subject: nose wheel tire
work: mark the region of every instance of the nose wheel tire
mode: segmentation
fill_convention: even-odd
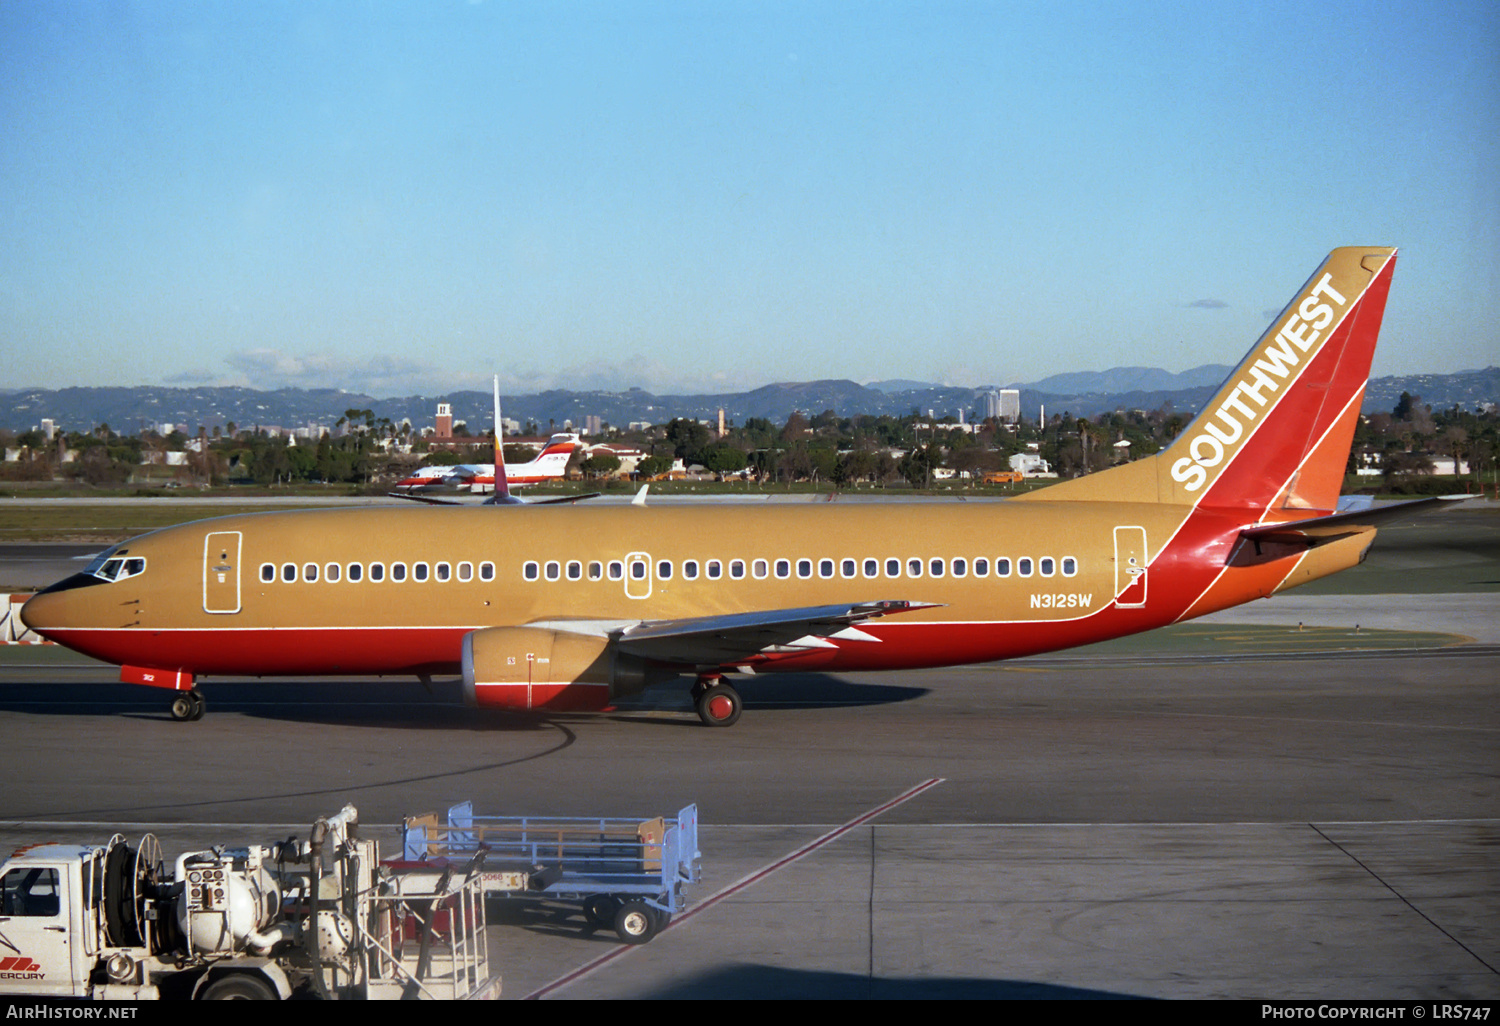
[[[716,727],[727,727],[733,725],[740,717],[743,705],[741,697],[729,684],[717,683],[700,691],[696,697],[695,704],[699,717],[705,725]]]
[[[170,713],[173,719],[179,721],[195,721],[202,718],[206,710],[206,701],[202,693],[195,689],[185,692],[178,693],[172,700],[169,707]]]

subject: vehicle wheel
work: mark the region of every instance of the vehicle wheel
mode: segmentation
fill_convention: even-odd
[[[206,711],[206,700],[202,693],[194,689],[187,693],[191,703],[192,707],[189,717],[190,721],[196,721],[201,719]]]
[[[656,932],[656,919],[653,909],[641,900],[631,900],[623,903],[615,914],[614,928],[621,941],[627,944],[643,944],[650,940]]]
[[[201,1000],[276,1000],[277,996],[274,990],[263,978],[243,973],[235,973],[220,978],[208,985],[197,997]]]
[[[618,900],[608,895],[592,895],[585,899],[583,909],[586,920],[593,926],[599,928],[612,927],[620,905]]]
[[[660,933],[669,926],[672,919],[672,913],[663,910],[652,908],[651,910],[654,915],[655,923],[654,933]]]
[[[194,713],[196,706],[189,693],[183,692],[174,696],[169,707],[172,718],[178,721],[188,721],[194,719]],[[197,715],[202,715],[200,710]]]
[[[702,722],[708,726],[727,727],[738,721],[742,711],[742,700],[736,690],[729,685],[720,683],[706,689],[697,697],[696,708]]]

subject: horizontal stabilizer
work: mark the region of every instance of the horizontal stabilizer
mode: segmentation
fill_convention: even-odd
[[[1367,529],[1450,506],[1475,497],[1468,495],[1449,495],[1403,502],[1374,505],[1361,509],[1291,522],[1263,524],[1243,529],[1240,536],[1253,541],[1262,542],[1272,541],[1318,545],[1361,532]]]

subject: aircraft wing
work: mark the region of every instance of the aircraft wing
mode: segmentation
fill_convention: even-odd
[[[776,653],[835,647],[827,638],[842,635],[849,640],[875,641],[852,626],[874,618],[931,607],[936,604],[907,601],[875,601],[863,603],[794,608],[647,622],[626,629],[616,642],[621,651],[654,661],[677,664],[722,665]]]
[[[1473,497],[1468,495],[1449,495],[1381,505],[1302,520],[1280,523],[1262,524],[1242,529],[1241,536],[1252,541],[1272,541],[1319,545],[1387,523],[1448,506]]]

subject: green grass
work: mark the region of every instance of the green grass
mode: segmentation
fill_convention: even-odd
[[[157,504],[112,506],[70,502],[44,506],[13,506],[0,503],[0,542],[110,542],[119,541],[162,528],[205,518],[252,512],[264,512],[279,509],[306,509],[306,505],[200,505],[185,499]]]

